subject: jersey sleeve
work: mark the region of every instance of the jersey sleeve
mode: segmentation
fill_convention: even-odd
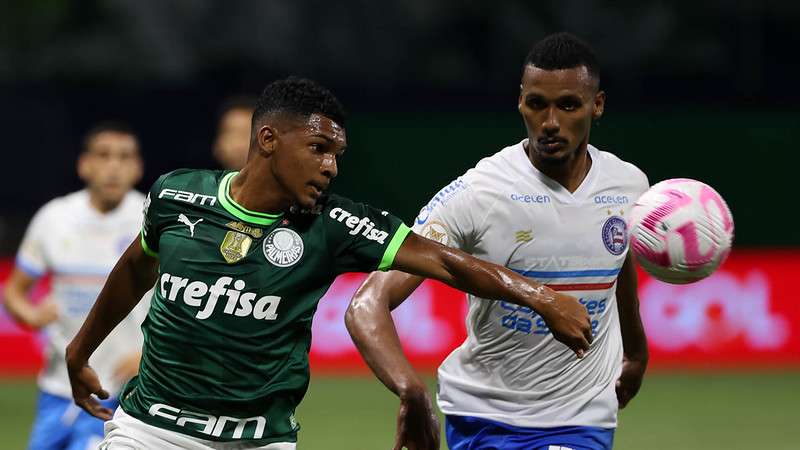
[[[169,174],[165,174],[158,178],[148,192],[143,204],[143,217],[141,235],[141,244],[145,253],[153,257],[158,257],[160,233],[164,220],[163,210],[164,208],[163,203],[159,197],[163,183]]]
[[[479,219],[476,215],[476,209],[480,209],[473,202],[474,193],[471,187],[463,177],[459,177],[436,193],[432,199],[421,209],[413,224],[412,229],[417,234],[445,245],[469,252],[476,241],[476,231]]]
[[[326,237],[334,264],[334,272],[341,273],[353,271],[366,272],[377,270],[389,270],[401,245],[411,230],[397,217],[387,212],[337,196],[330,199],[323,213],[326,224]]]
[[[48,270],[48,261],[45,246],[45,242],[48,231],[48,223],[53,221],[51,212],[52,208],[52,204],[47,204],[40,209],[34,216],[27,229],[16,256],[15,266],[31,277],[37,278],[45,274]]]

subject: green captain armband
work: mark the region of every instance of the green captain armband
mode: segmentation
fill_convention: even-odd
[[[411,230],[408,226],[403,223],[401,223],[391,240],[386,249],[377,270],[386,271],[390,269],[393,263],[395,257],[401,245]]]

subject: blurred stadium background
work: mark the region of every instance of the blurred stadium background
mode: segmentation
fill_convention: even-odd
[[[795,282],[800,272],[800,231],[794,210],[797,194],[797,141],[800,134],[797,43],[800,3],[787,1],[732,1],[691,2],[574,0],[485,2],[410,0],[399,2],[338,1],[211,1],[142,2],[127,0],[74,2],[33,0],[0,4],[0,122],[4,173],[0,193],[0,281],[7,275],[26,224],[43,202],[81,187],[74,168],[83,133],[98,120],[113,118],[129,121],[140,134],[146,168],[142,191],[161,173],[180,167],[215,167],[210,148],[221,102],[233,94],[256,94],[270,80],[292,74],[310,76],[332,87],[351,113],[348,153],[333,188],[338,192],[393,211],[411,223],[419,208],[442,186],[483,157],[521,139],[525,133],[515,109],[521,62],[531,44],[549,32],[567,29],[593,44],[603,64],[603,85],[608,94],[607,112],[593,131],[592,143],[639,165],[653,182],[672,177],[693,177],[713,185],[728,201],[737,224],[735,249],[727,264],[713,277],[695,285],[674,287],[643,278],[640,283],[642,313],[651,344],[651,369],[640,394],[621,415],[616,449],[799,449],[797,398],[800,391],[800,300]],[[391,447],[397,401],[366,372],[343,327],[342,313],[361,275],[341,276],[319,307],[314,330],[312,387],[298,414],[302,427],[300,449],[374,449]],[[36,371],[42,362],[36,335],[19,328],[0,310],[0,449],[24,448],[33,411]],[[397,313],[400,334],[416,365],[433,377],[435,365],[463,338],[463,296],[438,284],[426,284]],[[36,295],[46,294],[45,282]]]

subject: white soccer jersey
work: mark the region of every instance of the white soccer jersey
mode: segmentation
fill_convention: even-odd
[[[17,255],[16,266],[35,278],[48,273],[52,274],[49,299],[58,305],[60,318],[46,327],[45,367],[39,377],[39,386],[42,391],[69,398],[71,393],[65,362],[65,348],[78,331],[102,288],[108,275],[120,256],[137,235],[141,227],[143,195],[134,191],[128,193],[117,208],[104,215],[90,206],[88,192],[83,190],[50,201],[37,212],[27,230]],[[103,387],[113,394],[120,390],[120,383],[111,376],[121,358],[141,349],[142,337],[139,328],[150,303],[143,299],[134,312],[123,320],[100,346],[90,359],[90,364],[96,371]]]
[[[614,385],[621,370],[622,346],[615,294],[616,281],[628,249],[626,221],[633,203],[648,187],[647,178],[639,169],[611,154],[588,146],[593,166],[574,194],[536,169],[529,160],[523,147],[523,141],[479,162],[475,167],[440,191],[420,212],[412,229],[420,234],[510,269],[577,298],[585,305],[592,321],[594,340],[586,356],[581,361],[563,344],[555,340],[541,317],[530,309],[497,299],[489,300],[468,296],[467,337],[464,343],[450,354],[439,368],[439,406],[445,414],[479,417],[522,427],[591,426],[608,428],[616,426],[617,402]]]

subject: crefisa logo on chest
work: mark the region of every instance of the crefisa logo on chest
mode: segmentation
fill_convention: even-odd
[[[299,234],[292,230],[287,228],[278,228],[270,233],[263,241],[263,252],[267,260],[272,264],[279,267],[288,267],[298,262],[303,254],[304,248],[304,244]]]
[[[627,230],[627,224],[623,218],[616,216],[610,216],[605,222],[602,228],[602,240],[607,250],[614,255],[619,255],[623,253],[627,246],[628,235]]]

